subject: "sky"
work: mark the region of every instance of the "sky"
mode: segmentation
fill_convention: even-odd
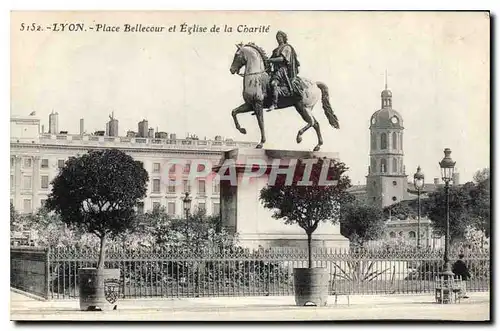
[[[450,148],[462,182],[469,181],[477,170],[488,167],[490,162],[490,23],[488,14],[478,12],[322,12],[14,12],[11,17],[11,114],[24,116],[34,111],[48,130],[48,115],[52,110],[59,112],[59,130],[79,133],[79,119],[84,118],[86,131],[104,130],[111,111],[119,121],[120,135],[137,128],[137,122],[147,118],[151,127],[183,137],[188,133],[209,138],[219,135],[237,140],[259,141],[260,135],[255,117],[248,114],[240,115],[239,120],[248,133],[242,136],[234,127],[230,111],[242,103],[242,78],[228,72],[238,43],[254,42],[270,53],[276,46],[275,34],[279,30],[285,31],[298,54],[301,77],[328,84],[331,103],[340,122],[340,130],[330,127],[319,103],[313,111],[320,124],[324,140],[323,152],[339,152],[340,159],[347,164],[353,184],[364,184],[369,162],[369,123],[371,115],[380,108],[380,93],[384,88],[384,74],[388,71],[388,86],[393,94],[393,107],[402,115],[404,123],[404,163],[410,180],[420,164],[428,182],[441,175],[438,163],[443,157],[443,148]],[[316,143],[316,135],[312,129],[305,133],[301,145],[295,142],[296,132],[306,124],[292,107],[265,114],[266,148],[312,150]],[[126,24],[177,26],[174,33],[79,32],[21,31],[21,23],[33,23],[46,27],[56,22],[84,23],[87,28],[96,24],[122,27]],[[184,33],[179,31],[182,23],[207,27],[221,26],[221,33]],[[267,33],[240,33],[235,30],[238,25],[270,27]],[[233,33],[223,32],[225,25],[233,27]]]

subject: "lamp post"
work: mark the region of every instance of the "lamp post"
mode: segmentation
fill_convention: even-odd
[[[447,147],[444,151],[445,156],[439,164],[441,169],[442,180],[443,180],[445,184],[446,206],[446,224],[445,241],[444,264],[444,272],[441,274],[446,277],[451,276],[452,278],[453,274],[451,269],[451,265],[449,259],[450,233],[450,227],[449,220],[450,216],[449,205],[449,184],[453,177],[455,163],[450,156],[451,150]]]
[[[418,165],[417,170],[417,171],[414,175],[414,184],[415,188],[417,191],[417,197],[418,208],[417,213],[418,217],[417,234],[417,247],[419,250],[421,246],[420,243],[420,238],[421,216],[421,202],[420,198],[421,190],[423,189],[424,185],[424,175],[421,171],[420,165],[419,167]]]
[[[185,192],[185,196],[183,199],[184,205],[184,209],[186,216],[186,232],[185,237],[186,235],[186,241],[188,241],[189,225],[189,214],[191,207],[191,202],[192,200],[189,194],[189,192]]]

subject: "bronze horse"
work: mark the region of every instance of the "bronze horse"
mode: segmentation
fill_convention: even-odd
[[[261,133],[261,141],[255,148],[262,148],[266,140],[264,126],[264,122],[263,109],[269,107],[271,103],[271,97],[269,90],[270,75],[269,70],[268,59],[264,51],[259,47],[254,44],[250,43],[245,45],[237,45],[237,50],[230,68],[231,74],[239,73],[240,69],[245,65],[245,71],[243,75],[243,98],[245,103],[236,108],[232,112],[232,116],[236,127],[242,134],[246,134],[246,129],[241,127],[237,119],[238,114],[252,111],[256,115]],[[321,99],[324,112],[329,122],[334,128],[339,129],[339,124],[338,119],[334,113],[329,101],[328,88],[324,83],[318,82],[314,83],[301,77],[304,87],[302,96],[293,95],[291,96],[280,96],[277,109],[287,108],[293,106],[301,116],[308,124],[298,131],[296,138],[297,143],[301,142],[303,133],[312,127],[315,129],[318,139],[318,144],[314,147],[314,151],[319,151],[323,141],[320,130],[319,123],[311,113],[318,100]]]

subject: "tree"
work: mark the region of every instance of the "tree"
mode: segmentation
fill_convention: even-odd
[[[379,239],[383,234],[385,227],[385,217],[382,209],[376,206],[365,204],[356,200],[355,199],[352,203],[346,204],[342,207],[340,214],[340,230],[341,234],[349,239],[351,243],[356,244],[362,247],[366,241]]]
[[[470,192],[474,187],[473,183],[467,183],[462,186],[449,186],[449,192],[450,196],[449,200],[450,224],[450,241],[463,240],[465,236],[468,227],[472,224],[471,215],[469,211],[470,201]],[[429,194],[429,197],[423,201],[424,209],[427,215],[432,222],[434,230],[434,232],[440,235],[444,235],[446,231],[446,196],[444,187],[440,187],[435,191]]]
[[[471,199],[469,206],[471,216],[474,218],[474,227],[484,233],[488,239],[490,235],[491,209],[491,200],[490,187],[491,183],[490,176],[490,172],[489,168],[485,168],[485,169],[477,171],[474,177],[475,186],[470,192]]]
[[[116,149],[108,149],[106,150],[93,150],[82,156],[68,159],[56,178],[52,182],[52,191],[47,200],[46,205],[49,211],[55,211],[64,223],[71,227],[96,235],[100,241],[100,250],[98,264],[98,269],[104,269],[106,240],[138,226],[134,208],[140,200],[146,196],[146,188],[149,177],[141,161],[136,161],[130,156]]]
[[[11,202],[10,205],[10,229],[11,231],[15,231],[19,230],[19,225],[18,223],[19,219],[19,215],[14,206]]]
[[[287,177],[283,175],[277,176],[276,181],[263,188],[260,193],[260,199],[265,208],[274,209],[273,218],[278,219],[283,219],[285,224],[297,224],[306,232],[308,248],[308,266],[312,267],[311,245],[312,234],[317,228],[320,222],[330,221],[334,223],[338,222],[340,206],[350,201],[353,197],[345,191],[350,187],[350,178],[344,174],[348,169],[344,163],[323,158],[316,159],[316,163],[313,165],[309,177],[306,171],[307,163],[302,160],[298,160],[291,183],[286,182]],[[336,185],[328,185],[322,180],[321,173],[324,167],[328,170],[325,178],[329,181],[336,181]],[[303,185],[304,181],[309,181],[308,185]]]
[[[189,222],[184,218],[172,218],[167,215],[163,207],[156,211],[154,210],[145,217],[155,226],[151,227],[155,245],[181,248],[183,247],[188,248],[193,252],[201,253],[202,250],[209,247],[232,247],[235,243],[235,237],[230,235],[228,231],[220,226],[220,217],[217,215],[211,216],[207,216],[204,210],[198,211],[190,216]]]

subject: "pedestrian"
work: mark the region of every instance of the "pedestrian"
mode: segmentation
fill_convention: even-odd
[[[453,270],[452,268],[453,273],[457,276],[460,276],[461,280],[461,284],[459,295],[462,298],[468,298],[468,296],[466,296],[466,281],[470,279],[472,277],[471,276],[468,269],[466,264],[463,260],[464,258],[464,254],[459,254],[459,258],[453,265]]]

